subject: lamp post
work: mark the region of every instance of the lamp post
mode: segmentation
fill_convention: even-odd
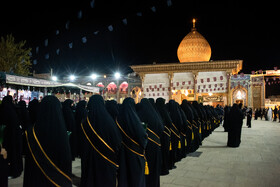
[[[115,75],[114,75],[117,81],[117,99],[116,97],[118,104],[120,102],[119,93],[119,79],[121,76],[119,72],[116,72]]]

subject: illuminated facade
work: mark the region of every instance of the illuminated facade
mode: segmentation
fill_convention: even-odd
[[[164,97],[168,102],[169,99],[173,99],[180,103],[184,98],[191,101],[196,100],[212,105],[216,105],[218,104],[223,105],[232,103],[231,90],[230,88],[231,84],[231,76],[237,74],[242,68],[243,60],[233,60],[209,61],[211,56],[211,47],[205,38],[199,33],[197,31],[195,27],[195,20],[193,20],[193,27],[190,33],[185,36],[178,47],[177,53],[180,63],[166,63],[147,65],[134,65],[130,67],[141,77],[143,93],[141,97],[152,98]]]

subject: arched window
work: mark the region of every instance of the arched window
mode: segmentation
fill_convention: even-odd
[[[116,93],[117,91],[117,85],[113,82],[112,82],[108,84],[107,89],[109,93]]]
[[[95,86],[104,88],[104,86],[102,82],[100,82]]]
[[[125,92],[126,93],[128,88],[128,84],[125,80],[123,83],[121,83],[120,87],[119,85],[120,91],[120,92],[124,93]]]

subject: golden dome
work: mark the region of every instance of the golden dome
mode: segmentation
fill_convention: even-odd
[[[211,56],[211,48],[209,44],[205,38],[199,33],[196,31],[195,24],[195,19],[193,19],[193,26],[192,31],[185,36],[181,42],[177,50],[177,55],[180,62],[181,63],[188,62],[192,62],[209,61]]]

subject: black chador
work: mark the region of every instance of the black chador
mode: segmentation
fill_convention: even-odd
[[[15,105],[13,104],[13,100],[12,96],[8,95],[10,96],[5,96],[2,101],[1,108],[1,113],[2,117],[0,120],[1,120],[1,124],[5,126],[3,145],[3,148],[5,148],[7,152],[7,161],[9,164],[9,176],[11,176],[14,178],[20,176],[23,170],[22,149],[22,131],[20,128],[20,122],[18,116],[16,112]]]
[[[25,161],[24,180],[23,185],[24,187],[51,186],[72,186],[72,182],[70,177],[71,173],[71,155],[69,141],[64,121],[60,103],[58,99],[54,96],[47,96],[43,98],[39,108],[38,114],[37,121],[34,126],[29,128],[25,133],[28,150]]]
[[[87,115],[86,106],[87,102],[84,100],[82,100],[78,102],[76,106],[75,115],[76,130],[77,140],[77,155],[81,157],[82,149],[83,145],[81,141],[81,136],[82,138],[83,134],[81,127],[81,123],[85,121]]]
[[[184,112],[181,107],[178,107],[178,108],[180,112],[183,125],[182,126],[180,134],[181,136],[181,157],[184,158],[185,158],[187,154],[187,150],[190,148],[187,147],[188,145],[187,139],[188,125],[187,118]],[[191,136],[191,134],[188,134],[188,136],[192,137]]]
[[[229,121],[229,117],[230,107],[226,106],[225,105],[224,112],[224,120],[223,125],[225,133],[226,132],[228,132]]]
[[[30,120],[32,126],[35,124],[38,112],[39,107],[39,103],[38,99],[33,99],[33,100],[29,102],[28,107],[29,114]]]
[[[141,121],[147,124],[148,143],[146,149],[146,156],[149,168],[149,175],[146,175],[146,186],[149,187],[156,187],[160,186],[161,161],[161,144],[160,137],[163,132],[163,125],[162,120],[161,118],[147,98],[143,98],[139,104],[137,106],[137,112],[139,117]]]
[[[164,130],[160,138],[161,140],[161,144],[162,160],[161,171],[161,175],[165,175],[169,174],[170,162],[169,164],[170,160],[169,157],[171,145],[171,133],[170,129],[172,125],[172,121],[166,107],[165,103],[165,99],[161,98],[159,98],[156,100],[156,104],[155,104],[160,115],[163,121],[164,129]]]
[[[145,179],[145,168],[148,169],[145,165],[145,150],[147,143],[147,139],[148,137],[143,126],[142,125],[140,120],[136,112],[134,99],[130,98],[126,98],[123,102],[120,108],[119,114],[116,121],[120,131],[122,135],[123,143],[123,148],[121,152],[120,161],[119,175],[118,186],[121,187],[146,187]]]
[[[183,110],[186,117],[187,122],[186,125],[187,129],[186,130],[186,140],[187,146],[186,153],[189,153],[194,151],[199,148],[199,144],[198,142],[194,140],[194,137],[192,123],[194,119],[194,116],[192,110],[189,105],[188,101],[187,100],[183,100],[181,106],[182,110]]]
[[[247,112],[246,116],[247,114],[247,124],[248,128],[251,128],[251,124],[252,114],[252,110],[250,107],[248,110],[247,108],[246,114]]]
[[[81,176],[81,182],[80,186],[90,186],[101,187],[106,186],[111,187],[116,186],[117,170],[119,167],[118,155],[121,144],[121,135],[114,121],[110,115],[107,111],[105,107],[103,98],[99,95],[92,95],[87,105],[88,111],[88,115],[86,121],[81,124],[81,126],[83,133],[83,141],[84,147],[82,155],[85,155],[80,159],[82,159],[85,167],[83,168]]]
[[[22,128],[25,131],[30,125],[31,127],[30,123],[31,125],[28,109],[27,111],[26,103],[23,99],[22,101],[19,101],[17,105],[17,110],[20,122],[20,124]]]
[[[62,104],[62,109],[65,122],[67,130],[67,131],[71,132],[69,142],[70,142],[70,146],[71,150],[72,160],[75,160],[75,157],[77,157],[77,134],[75,121],[75,117],[72,109],[73,107],[73,100],[69,99],[66,99]]]
[[[181,134],[181,128],[183,123],[181,117],[180,111],[178,109],[178,103],[173,100],[170,100],[167,106],[170,116],[172,120],[171,135],[171,144],[172,149],[170,154],[170,158],[172,163],[172,168],[176,168],[175,167],[174,163],[181,160],[181,158],[177,156],[180,155],[181,149],[181,137],[180,132]]]
[[[202,132],[203,128],[203,124],[202,121],[203,115],[201,111],[200,106],[197,101],[194,101],[192,104],[193,108],[196,112],[197,116],[195,117],[197,117],[195,121],[195,124],[194,125],[196,130],[198,130],[198,133],[200,141],[200,145],[202,144],[203,138]]]
[[[116,120],[117,117],[119,112],[119,107],[118,103],[114,100],[107,100],[105,103],[105,105],[106,109],[114,120]]]
[[[23,131],[27,130],[28,127],[32,126],[31,123],[28,111],[26,106],[26,102],[24,100],[20,100],[22,101],[19,101],[16,107],[18,116],[19,118],[20,123],[22,130]],[[26,145],[26,141],[25,141],[26,139],[24,134],[22,134],[22,139],[23,143],[22,154],[25,155],[27,148],[25,145]]]
[[[239,146],[241,142],[241,132],[243,120],[243,114],[241,110],[238,106],[237,104],[233,104],[233,105],[230,111],[229,116],[229,124],[228,139],[227,146],[230,147],[239,147]]]

